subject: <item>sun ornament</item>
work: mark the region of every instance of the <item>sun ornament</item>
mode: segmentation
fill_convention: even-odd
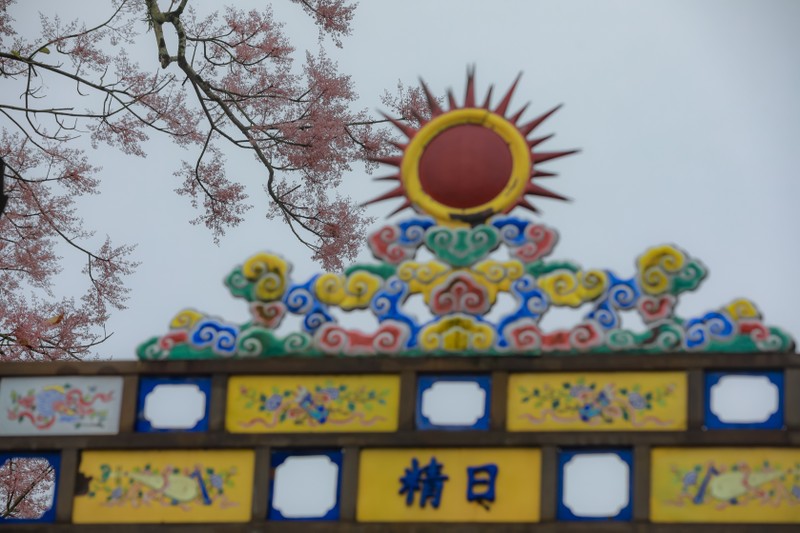
[[[404,196],[406,201],[392,214],[408,207],[429,214],[441,225],[476,225],[484,222],[494,215],[509,212],[518,206],[537,212],[526,196],[530,195],[565,200],[563,196],[548,190],[535,183],[536,179],[556,176],[538,168],[541,163],[577,152],[577,150],[546,152],[536,151],[536,147],[553,136],[532,137],[534,130],[557,110],[560,105],[528,122],[520,123],[528,104],[513,115],[507,114],[512,97],[519,81],[519,75],[495,108],[490,105],[492,88],[481,105],[476,104],[474,70],[468,73],[466,92],[463,105],[458,104],[452,92],[448,94],[449,110],[445,111],[433,96],[425,83],[420,82],[429,107],[430,119],[420,121],[420,126],[415,128],[395,118],[386,116],[409,140],[397,145],[403,152],[401,156],[377,158],[376,161],[398,167],[397,174],[379,179],[400,181],[398,186],[368,203]]]
[[[371,202],[399,198],[404,201],[395,212],[412,207],[411,215],[383,223],[365,238],[376,261],[352,265],[342,272],[317,273],[299,279],[288,261],[271,252],[259,252],[232,269],[224,281],[233,297],[244,300],[252,316],[242,324],[190,309],[179,312],[164,334],[148,339],[136,351],[142,360],[346,356],[518,356],[704,353],[792,353],[796,345],[789,332],[766,323],[755,303],[741,297],[692,316],[679,314],[681,295],[698,290],[709,270],[699,259],[674,244],[662,244],[643,251],[626,272],[583,266],[574,261],[550,257],[560,239],[556,229],[513,211],[517,206],[536,212],[528,197],[565,198],[538,185],[539,180],[555,175],[539,168],[541,164],[576,151],[539,151],[539,146],[551,136],[533,136],[534,132],[558,107],[530,121],[520,120],[527,106],[515,113],[507,112],[519,77],[496,105],[491,105],[491,88],[480,106],[476,103],[474,73],[469,71],[463,104],[449,92],[447,112],[422,82],[430,114],[415,127],[394,118],[388,118],[406,137],[397,155],[377,160],[398,169],[388,179],[396,186]],[[557,308],[570,308],[581,313],[572,324],[550,329],[542,319]],[[351,328],[336,317],[340,311],[358,315],[371,329]],[[631,325],[625,316],[638,315],[640,325]],[[424,316],[417,316],[420,304],[428,308]]]

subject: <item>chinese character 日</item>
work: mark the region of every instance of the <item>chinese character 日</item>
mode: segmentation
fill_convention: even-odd
[[[475,501],[488,510],[489,506],[487,502],[495,502],[495,484],[498,473],[498,467],[494,464],[487,464],[482,466],[468,467],[467,470],[468,479],[467,492],[467,500],[471,502]]]
[[[438,508],[440,504],[444,483],[450,478],[442,473],[443,464],[437,462],[435,457],[431,457],[430,461],[425,467],[420,467],[419,461],[415,458],[412,458],[411,468],[405,468],[405,473],[400,479],[401,487],[398,494],[406,494],[406,506],[413,506],[416,491],[420,491],[419,501],[420,507],[424,508],[430,499],[433,508]]]

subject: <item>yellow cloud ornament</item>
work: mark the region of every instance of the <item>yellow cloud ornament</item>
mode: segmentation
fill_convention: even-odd
[[[485,350],[493,346],[495,333],[492,327],[465,315],[455,315],[425,327],[421,332],[419,340],[420,346],[425,350],[430,351],[441,350],[451,352],[456,352],[474,350]]]
[[[652,295],[663,294],[669,290],[672,275],[677,274],[683,267],[686,261],[685,255],[678,249],[670,245],[664,245],[650,249],[639,257],[637,264],[638,268],[637,274],[641,288],[646,293]]]
[[[348,310],[359,308],[366,308],[374,295],[382,286],[382,279],[374,274],[362,271],[357,271],[347,277],[337,274],[327,273],[320,276],[315,285],[315,291],[318,299],[325,304],[338,306],[343,309]]]
[[[270,301],[278,299],[283,295],[286,289],[289,267],[288,263],[277,255],[264,253],[259,253],[249,258],[244,264],[242,268],[242,273],[247,280],[255,282],[255,288],[254,293],[257,298],[262,301]]]
[[[739,320],[745,318],[751,318],[760,319],[761,317],[760,313],[752,301],[742,298],[733,301],[724,308],[734,320]]]
[[[196,310],[186,309],[179,312],[171,321],[169,325],[170,329],[189,329],[201,319],[205,316]]]
[[[598,270],[580,271],[576,273],[569,270],[559,270],[538,278],[538,286],[546,293],[553,305],[560,306],[578,307],[585,302],[593,300],[603,294],[608,286],[608,277],[605,272]]]

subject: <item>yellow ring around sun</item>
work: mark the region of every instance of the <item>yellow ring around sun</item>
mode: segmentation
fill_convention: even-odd
[[[503,212],[514,204],[524,194],[526,183],[530,180],[531,164],[530,148],[525,138],[514,124],[497,114],[485,109],[466,108],[449,111],[435,118],[420,128],[406,147],[401,166],[401,178],[408,199],[420,209],[442,222],[461,224],[459,220],[453,218],[453,214],[465,217],[487,212],[498,213]],[[502,138],[508,145],[512,161],[511,173],[504,188],[490,200],[480,205],[467,208],[456,208],[444,204],[434,199],[424,191],[420,180],[419,165],[426,147],[436,136],[448,129],[463,124],[475,124],[490,129]]]

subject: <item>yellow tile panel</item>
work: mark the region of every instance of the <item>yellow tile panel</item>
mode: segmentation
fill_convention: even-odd
[[[361,451],[357,505],[357,521],[364,522],[537,522],[540,518],[540,495],[541,455],[539,449],[368,449]],[[496,466],[495,497],[493,501],[468,501],[468,467]],[[472,486],[474,494],[484,494],[489,487],[488,483],[476,483]],[[441,467],[438,471],[427,469],[433,459]],[[439,489],[439,508],[434,507],[434,497]],[[487,481],[487,475],[475,475],[473,479]],[[412,488],[409,501],[409,490],[400,492],[404,486]],[[406,477],[406,484],[400,481]]]
[[[250,450],[220,450],[216,451],[176,450],[166,451],[151,450],[147,451],[84,451],[78,471],[89,480],[87,493],[74,497],[73,518],[74,523],[121,523],[246,522],[251,518],[252,493],[254,473],[254,452]]]
[[[399,376],[385,375],[365,375],[357,376],[335,375],[318,376],[231,376],[228,387],[226,430],[233,433],[306,432],[388,432],[397,431],[400,381]]]
[[[511,431],[670,431],[686,429],[687,405],[687,378],[684,372],[654,372],[582,373],[558,373],[514,374],[509,377],[508,396],[507,429]]]
[[[800,523],[800,450],[783,448],[656,448],[652,450],[651,467],[651,518],[653,522],[764,523]]]

